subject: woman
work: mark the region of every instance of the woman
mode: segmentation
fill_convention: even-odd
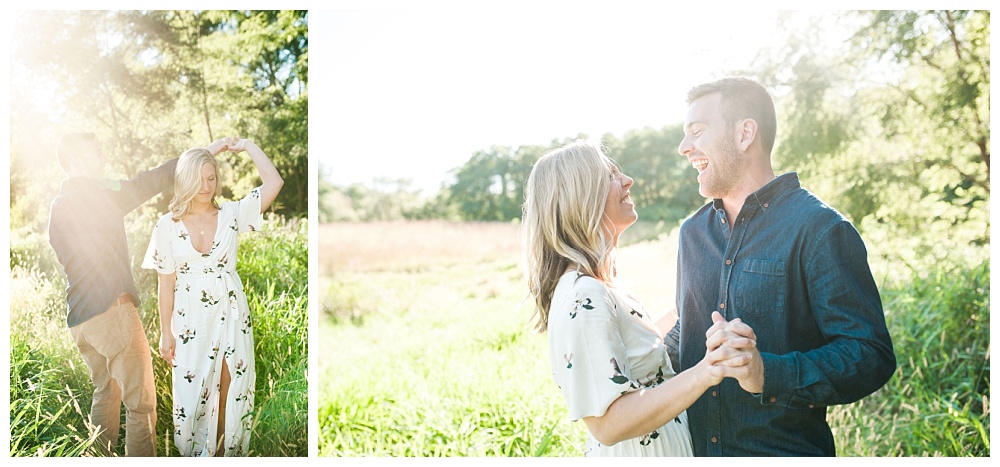
[[[261,230],[264,212],[275,199],[283,183],[276,169],[261,149],[248,139],[227,138],[212,143],[209,147],[191,149],[181,155],[175,171],[175,194],[170,203],[170,212],[162,217],[155,225],[143,267],[158,270],[159,282],[158,296],[161,328],[160,355],[173,365],[173,402],[174,442],[182,456],[238,456],[247,454],[254,403],[255,372],[254,345],[250,312],[236,267],[238,233]],[[216,199],[221,193],[218,177],[218,165],[213,155],[224,150],[249,153],[263,183],[241,200],[219,204]]]
[[[692,451],[685,410],[707,389],[723,379],[713,365],[739,366],[747,363],[747,353],[725,345],[708,354],[696,367],[675,375],[666,352],[662,334],[638,300],[617,282],[614,256],[620,234],[638,219],[629,192],[633,182],[591,141],[577,141],[543,155],[535,164],[527,181],[523,233],[529,287],[536,302],[537,329],[548,332],[549,358],[554,377],[566,400],[571,420],[583,420],[588,430],[586,456],[691,456]]]

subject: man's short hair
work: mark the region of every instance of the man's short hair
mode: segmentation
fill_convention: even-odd
[[[689,105],[696,100],[710,94],[719,93],[721,97],[721,113],[727,124],[731,126],[741,119],[752,118],[757,122],[763,148],[766,153],[770,154],[774,145],[776,134],[776,119],[773,101],[770,95],[764,87],[758,83],[745,77],[728,77],[715,81],[699,85],[693,88],[688,92],[687,101]]]
[[[89,132],[69,133],[62,137],[57,146],[57,159],[60,165],[64,170],[68,170],[79,153],[90,143],[97,143],[96,134]]]

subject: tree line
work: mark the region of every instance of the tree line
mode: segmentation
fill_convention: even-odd
[[[828,16],[812,19],[808,27],[788,29],[782,46],[761,51],[751,68],[732,72],[757,79],[772,91],[779,116],[778,138],[773,159],[776,172],[798,171],[804,185],[850,218],[862,230],[878,230],[887,239],[909,239],[905,249],[911,257],[948,255],[941,242],[974,247],[989,244],[990,86],[989,61],[990,11],[881,11],[841,12],[831,19],[853,31],[848,41],[834,49],[823,49],[821,37],[829,33]],[[455,220],[512,221],[520,218],[524,184],[535,160],[543,153],[576,137],[553,140],[549,146],[494,147],[473,153],[465,164],[451,171],[451,181],[431,198],[421,198],[406,180],[384,180],[377,186],[338,187],[320,179],[320,221],[441,218]],[[677,222],[707,201],[700,194],[689,163],[675,152],[683,133],[680,124],[659,129],[647,128],[601,138],[611,157],[638,180],[631,192],[641,219]]]
[[[308,13],[304,11],[205,11],[153,10],[149,11],[37,11],[16,13],[11,36],[12,91],[11,96],[11,228],[44,229],[48,207],[62,174],[55,161],[55,145],[61,135],[77,131],[95,132],[108,158],[108,173],[128,178],[178,155],[183,151],[231,134],[252,139],[268,154],[286,182],[273,210],[288,217],[307,216],[308,164]],[[257,183],[255,167],[247,157],[223,155],[222,182],[225,197],[241,196]]]

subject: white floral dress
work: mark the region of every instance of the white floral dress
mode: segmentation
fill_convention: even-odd
[[[196,250],[190,240],[189,230],[182,221],[173,221],[169,212],[156,223],[142,267],[164,274],[176,273],[171,331],[176,339],[175,364],[173,371],[173,415],[175,444],[182,456],[214,456],[216,451],[221,370],[223,359],[227,365],[231,378],[226,406],[224,447],[226,456],[246,455],[250,439],[255,387],[254,341],[249,306],[236,268],[238,233],[260,230],[263,222],[259,188],[255,188],[242,200],[221,204],[218,216],[217,228],[210,252],[204,254]]]
[[[548,328],[549,358],[555,381],[561,389],[568,406],[569,418],[574,421],[590,416],[602,416],[617,398],[628,392],[661,384],[674,376],[670,360],[655,324],[635,297],[622,288],[610,287],[595,279],[576,272],[568,272],[561,277],[555,289],[549,315]],[[584,456],[693,456],[686,411],[654,432],[608,446],[602,445],[588,433]]]

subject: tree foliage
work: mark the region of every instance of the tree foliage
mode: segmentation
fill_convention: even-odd
[[[75,131],[94,131],[108,157],[109,172],[128,178],[192,148],[230,134],[251,138],[268,154],[285,180],[285,187],[272,209],[288,216],[304,216],[307,212],[307,108],[308,13],[304,11],[55,11],[18,13],[12,38],[11,152],[11,206],[23,225],[37,227],[45,221],[40,214],[57,189],[59,172],[54,157],[56,140],[63,134]],[[259,181],[249,157],[223,154],[224,197],[240,196]],[[39,173],[47,174],[44,185],[24,186],[23,177]],[[40,109],[40,95],[48,107]]]
[[[453,206],[462,220],[509,221],[521,218],[521,207],[524,197],[524,185],[534,160],[548,149],[536,146],[523,146],[516,148],[494,146],[488,150],[477,151],[464,165],[452,171],[454,182],[444,190],[446,195],[445,204]]]
[[[321,165],[318,186],[318,219],[320,223],[333,222],[373,221],[429,219],[456,219],[456,215],[449,213],[440,201],[442,195],[429,199],[418,189],[412,188],[412,180],[404,178],[377,177],[368,185],[357,183],[344,187],[333,184],[328,180],[331,167]]]
[[[989,243],[989,11],[869,11],[846,13],[837,18],[855,31],[840,49],[822,49],[816,37],[828,32],[821,20],[814,20],[812,27],[791,31],[783,48],[769,51],[749,73],[763,80],[776,93],[779,116],[779,140],[774,158],[780,170],[799,170],[804,184],[858,224],[875,253],[917,267],[923,261],[941,261],[952,255],[965,255]]]

